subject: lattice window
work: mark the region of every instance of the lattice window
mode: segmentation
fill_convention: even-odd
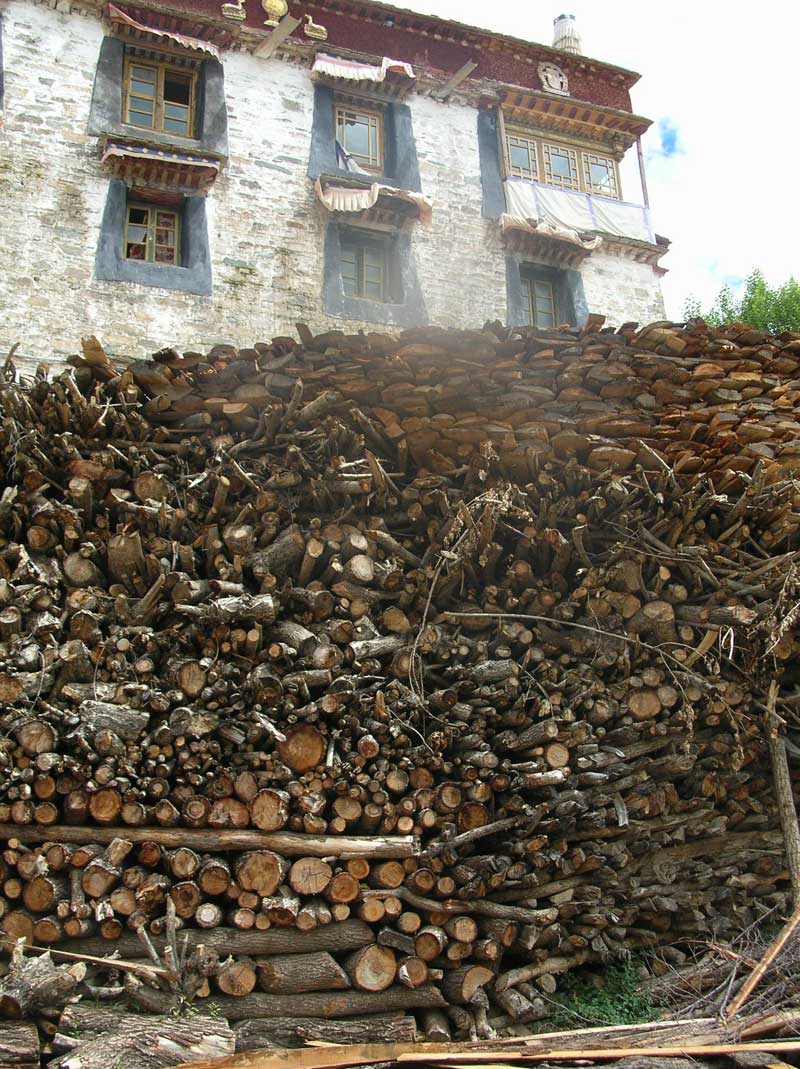
[[[618,199],[619,195],[619,188],[617,180],[616,165],[613,159],[584,151],[582,155],[585,192],[597,194]]]
[[[127,205],[126,223],[124,241],[124,253],[126,259],[161,264],[177,265],[179,261],[178,244],[179,217],[177,212],[154,205],[134,204]]]
[[[129,125],[183,137],[193,137],[194,117],[195,78],[193,73],[160,63],[128,58],[126,65],[123,110],[123,121]]]
[[[556,314],[554,293],[552,284],[545,280],[529,277],[524,282],[527,293],[529,309],[529,323],[538,329],[549,329],[556,326]]]
[[[344,151],[363,169],[382,174],[384,163],[384,133],[383,112],[356,105],[336,104],[336,119],[337,141]]]
[[[506,137],[506,147],[508,174],[532,181],[538,180],[539,170],[537,142],[526,135],[514,132],[509,132]]]
[[[341,244],[341,272],[343,289],[345,296],[361,298],[384,302],[388,299],[387,245],[384,241],[351,233],[343,236]]]
[[[546,183],[563,189],[580,190],[580,183],[577,152],[570,148],[553,144],[545,143],[543,149],[544,174]]]

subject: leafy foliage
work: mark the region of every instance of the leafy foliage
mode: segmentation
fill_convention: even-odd
[[[620,1025],[635,1024],[653,1020],[658,1012],[642,989],[640,963],[634,959],[624,964],[610,966],[603,974],[603,982],[601,987],[588,976],[579,972],[568,974],[555,1001],[558,1006],[546,1022],[548,1030],[555,1028],[578,1028],[590,1025]]]
[[[773,333],[785,331],[800,331],[800,284],[792,277],[780,286],[770,288],[761,270],[755,269],[748,277],[741,295],[738,299],[729,286],[724,285],[711,309],[703,311],[698,300],[692,297],[685,302],[684,313],[686,319],[700,317],[713,326],[739,322]]]

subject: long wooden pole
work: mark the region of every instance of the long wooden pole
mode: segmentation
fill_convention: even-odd
[[[0,823],[0,839],[24,842],[42,842],[107,845],[117,838],[133,843],[150,842],[174,848],[186,847],[207,852],[269,849],[287,857],[311,857],[370,858],[391,859],[413,857],[420,853],[420,840],[414,836],[367,836],[311,835],[289,832],[264,832],[248,829],[234,830],[171,828],[111,827],[56,825],[21,825]]]
[[[331,1069],[380,1063],[393,1063],[399,1065],[421,1064],[446,1066],[503,1063],[509,1060],[525,1063],[544,1061],[617,1060],[626,1057],[662,1058],[667,1057],[713,1057],[750,1051],[791,1053],[800,1050],[800,1042],[796,1040],[750,1043],[669,1044],[643,1047],[609,1047],[510,1051],[491,1043],[466,1045],[460,1044],[416,1044],[406,1043],[330,1046],[325,1048],[244,1053],[213,1061],[187,1063],[180,1069]]]
[[[641,136],[638,136],[636,141],[637,147],[637,155],[644,206],[649,208],[649,197],[645,171],[644,157]]]
[[[508,152],[507,135],[505,123],[505,119],[502,104],[497,107],[497,131],[501,177],[505,180],[508,176]]]
[[[778,683],[774,679],[770,685],[765,716],[774,787],[782,829],[786,856],[789,868],[795,909],[800,908],[800,832],[784,738],[779,734],[780,720],[776,712],[776,705],[778,694]]]
[[[776,712],[779,685],[774,679],[770,685],[766,706],[765,719],[775,792],[783,834],[785,852],[789,868],[793,894],[794,912],[753,969],[737,994],[722,1014],[721,1021],[726,1024],[739,1012],[776,958],[800,925],[800,831],[794,799],[785,743],[779,732],[780,720]]]

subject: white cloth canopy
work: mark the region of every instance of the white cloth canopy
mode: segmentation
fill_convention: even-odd
[[[429,224],[432,217],[432,201],[423,194],[399,189],[377,183],[365,188],[359,188],[329,184],[324,187],[318,178],[315,186],[318,199],[331,212],[357,213],[365,211],[373,207],[381,197],[395,198],[415,204],[418,210],[420,220]]]
[[[319,52],[315,57],[311,74],[322,74],[332,78],[358,82],[383,83],[389,72],[404,74],[408,79],[415,79],[413,68],[406,62],[384,57],[379,66],[334,56]]]
[[[153,38],[157,41],[165,39],[185,48],[204,52],[219,60],[221,56],[219,49],[214,45],[207,41],[164,29],[147,25],[137,21],[125,12],[109,2],[107,10],[107,15],[110,21],[118,23],[136,31],[146,38]]]
[[[500,218],[501,229],[503,233],[514,231],[552,238],[556,240],[569,243],[586,252],[595,251],[602,243],[603,239],[599,235],[589,236],[583,236],[575,231],[567,228],[555,226],[545,222],[540,222],[534,219],[525,219],[505,213]]]
[[[577,232],[598,232],[645,242],[655,243],[647,209],[643,206],[573,191],[568,191],[518,178],[510,178],[505,181],[507,214],[510,218],[547,224],[552,227]]]

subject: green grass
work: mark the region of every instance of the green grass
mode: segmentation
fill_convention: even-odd
[[[640,963],[634,959],[629,962],[610,966],[600,975],[577,972],[568,975],[553,1000],[555,1004],[552,1016],[542,1023],[550,1030],[606,1025],[610,1026],[643,1023],[658,1017],[658,1010],[642,990]]]

